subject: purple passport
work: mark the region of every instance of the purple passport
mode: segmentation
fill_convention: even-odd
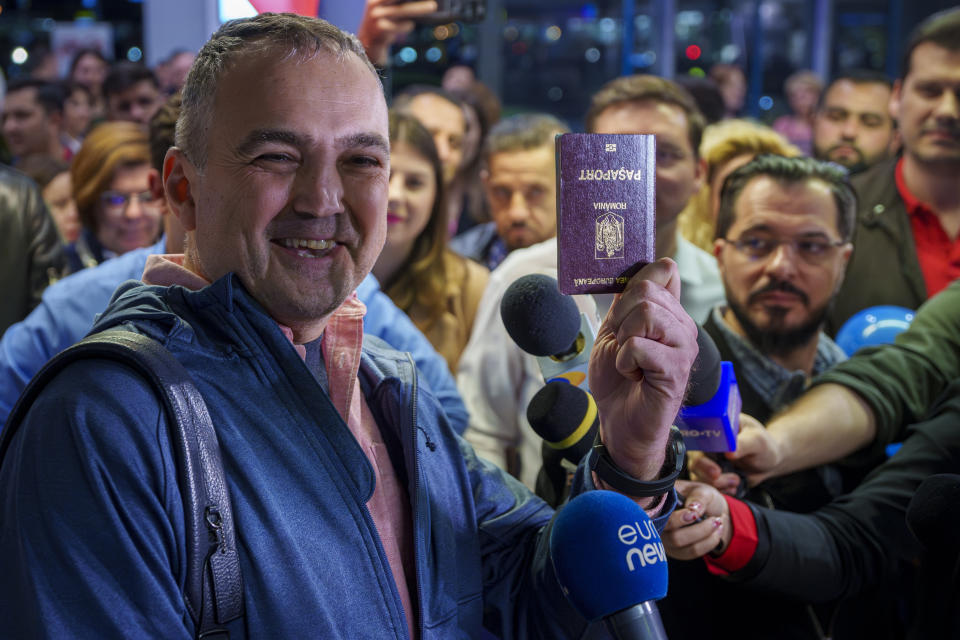
[[[557,233],[559,290],[565,294],[622,292],[629,278],[646,264],[655,260],[655,137],[651,135],[629,134],[572,134],[557,135]]]

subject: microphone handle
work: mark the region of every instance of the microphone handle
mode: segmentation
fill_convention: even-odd
[[[653,601],[641,603],[608,616],[603,619],[605,628],[615,640],[668,640],[658,609]]]

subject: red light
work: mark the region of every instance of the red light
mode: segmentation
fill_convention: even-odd
[[[687,58],[691,60],[697,60],[701,55],[701,50],[699,46],[695,45],[691,45],[686,48],[685,54]]]

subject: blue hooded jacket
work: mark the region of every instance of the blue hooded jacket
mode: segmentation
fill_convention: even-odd
[[[93,331],[120,326],[158,339],[192,374],[216,428],[233,507],[246,615],[228,626],[232,638],[408,638],[406,619],[387,558],[367,505],[376,481],[371,464],[312,373],[276,324],[231,274],[198,291],[125,282]],[[193,637],[194,629],[182,595],[185,581],[184,515],[165,414],[150,385],[123,364],[85,359],[67,366],[34,402],[0,469],[0,550],[5,578],[0,581],[0,612],[5,634],[12,638]],[[422,639],[488,638],[484,624],[501,638],[579,638],[587,625],[563,596],[549,557],[550,508],[502,470],[476,456],[471,447],[454,432],[433,393],[420,381],[412,359],[374,338],[365,339],[358,379],[411,503],[416,584],[416,626]],[[593,488],[582,464],[572,493]],[[670,509],[654,521],[661,529]]]
[[[44,291],[41,303],[24,320],[9,327],[0,341],[0,429],[5,422],[17,399],[30,380],[50,358],[81,339],[89,332],[96,316],[106,308],[117,286],[127,280],[140,280],[148,255],[165,253],[165,240],[161,239],[156,245],[131,251],[91,268],[79,271],[53,284]],[[374,277],[368,274],[357,289],[358,297],[368,307],[364,322],[364,333],[381,338],[397,350],[410,352],[422,374],[436,394],[456,431],[461,434],[467,426],[468,415],[446,363],[425,337],[379,287]]]

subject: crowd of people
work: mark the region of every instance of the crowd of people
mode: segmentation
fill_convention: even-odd
[[[596,336],[588,373],[600,423],[597,444],[549,495],[535,496],[547,446],[527,421],[527,406],[545,383],[539,362],[513,342],[499,314],[507,287],[525,274],[557,275],[557,137],[572,129],[551,113],[502,115],[497,95],[463,66],[451,67],[435,85],[392,86],[388,52],[436,3],[368,0],[357,37],[319,20],[274,13],[226,23],[198,53],[176,51],[157,70],[80,50],[64,79],[29,77],[9,82],[2,108],[2,132],[13,166],[0,166],[0,278],[10,295],[0,314],[0,425],[44,363],[88,334],[118,328],[154,338],[186,367],[210,410],[231,496],[243,581],[241,618],[217,621],[235,637],[604,637],[566,599],[551,562],[550,521],[567,497],[602,488],[628,494],[653,519],[670,557],[670,589],[659,605],[668,637],[837,639],[958,637],[957,549],[927,548],[909,531],[904,514],[915,490],[930,474],[960,472],[960,394],[960,180],[960,8],[930,16],[910,34],[898,78],[855,69],[824,80],[803,69],[784,80],[792,111],[769,126],[742,117],[746,84],[742,68],[719,63],[696,84],[642,74],[613,78],[590,98],[585,133],[656,135],[654,262],[643,267],[621,293],[573,297]],[[91,358],[68,365],[34,399],[0,463],[0,612],[12,637],[193,636],[210,620],[189,605],[184,544],[188,532],[165,408],[140,374],[116,363]],[[671,427],[684,400],[701,325],[734,368],[743,405],[737,450],[719,457],[691,452],[676,488],[659,488],[672,464]],[[852,315],[880,304],[913,309],[916,320],[893,343],[847,354],[833,340]],[[889,459],[884,446],[897,440],[904,446]]]

